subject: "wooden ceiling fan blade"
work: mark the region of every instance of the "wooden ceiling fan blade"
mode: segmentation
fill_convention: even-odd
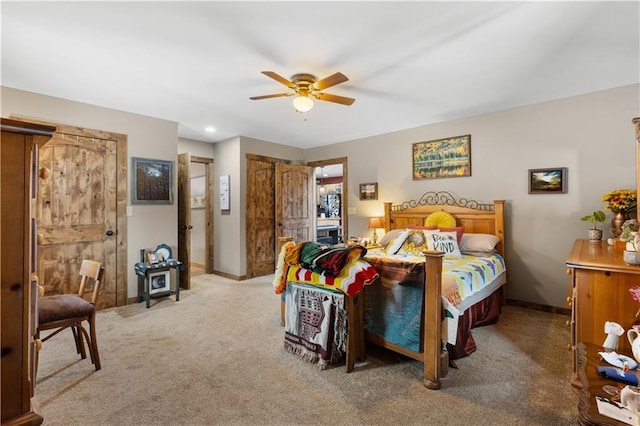
[[[319,100],[332,102],[342,104],[347,106],[352,105],[356,100],[353,98],[346,97],[335,95],[324,93],[315,93],[314,96]]]
[[[349,80],[343,73],[338,72],[334,74],[318,81],[313,84],[313,87],[317,90],[322,90],[336,85],[345,82]]]
[[[294,89],[296,89],[296,85],[292,82],[276,73],[272,71],[262,71],[263,74],[271,78],[288,87]]]
[[[294,95],[294,93],[277,93],[279,94],[264,95],[260,96],[250,97],[251,100],[257,100],[273,98],[280,97],[285,97]]]

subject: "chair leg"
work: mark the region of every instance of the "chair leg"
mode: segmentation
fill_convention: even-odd
[[[83,336],[81,332],[80,331],[82,327],[81,325],[75,325],[71,327],[70,327],[73,334],[76,346],[77,352],[79,354],[80,354],[82,359],[86,359],[86,352],[84,347]]]
[[[95,312],[89,317],[88,323],[89,321],[91,339],[89,344],[93,362],[96,370],[100,370],[101,366],[99,354],[96,337],[95,326]]]

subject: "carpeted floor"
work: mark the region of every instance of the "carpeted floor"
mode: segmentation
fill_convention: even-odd
[[[302,425],[321,424],[344,425],[560,425],[577,424],[577,399],[570,388],[571,355],[565,345],[571,340],[566,317],[507,305],[498,324],[473,330],[479,350],[469,357],[457,361],[459,369],[450,369],[440,391],[428,390],[421,385],[422,364],[374,346],[368,345],[368,359],[347,375],[343,363],[322,371],[283,350],[284,331],[279,322],[279,298],[273,292],[270,276],[239,282],[213,275],[194,275],[191,290],[181,292],[181,301],[175,302],[173,297],[153,300],[150,310],[141,303],[99,312],[97,322],[102,369],[96,372],[89,360],[81,360],[75,353],[71,332],[64,332],[44,344],[41,352],[36,391],[47,425]]]

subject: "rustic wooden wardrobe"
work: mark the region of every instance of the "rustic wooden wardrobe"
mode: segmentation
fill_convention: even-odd
[[[55,127],[10,120],[2,118],[1,122],[0,169],[0,241],[1,311],[1,417],[2,425],[37,425],[43,422],[34,393],[36,367],[35,363],[37,316],[38,279],[35,273],[37,264],[37,231],[35,221],[35,199],[39,176],[46,177],[46,172],[40,173],[38,162],[38,147],[43,145],[52,137]]]

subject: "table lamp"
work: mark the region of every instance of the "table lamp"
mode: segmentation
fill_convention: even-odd
[[[373,245],[377,244],[377,237],[376,228],[384,228],[383,221],[384,220],[380,217],[371,217],[369,221],[368,229],[373,229],[372,240]]]

